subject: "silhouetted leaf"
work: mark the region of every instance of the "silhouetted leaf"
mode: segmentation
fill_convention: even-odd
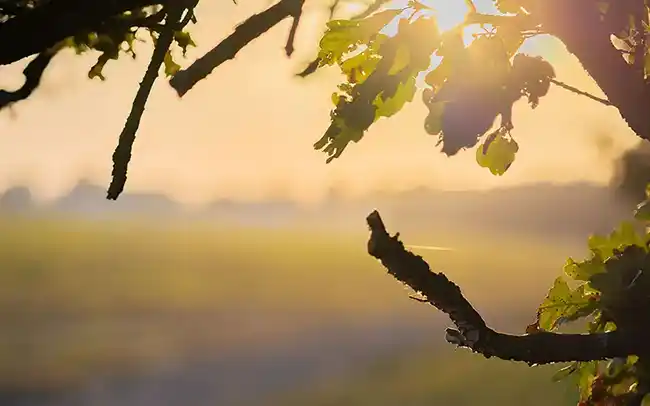
[[[390,117],[401,110],[404,105],[408,102],[411,102],[416,92],[416,80],[414,77],[410,77],[405,83],[399,83],[397,90],[393,96],[388,98],[384,99],[381,94],[375,99],[374,104],[376,107],[376,120],[380,117]]]

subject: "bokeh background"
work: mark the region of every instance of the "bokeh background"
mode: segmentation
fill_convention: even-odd
[[[554,87],[533,113],[524,102],[516,106],[514,135],[521,146],[516,161],[505,176],[495,177],[475,164],[473,150],[445,159],[422,129],[427,109],[417,100],[396,117],[378,122],[361,143],[350,146],[342,158],[326,166],[323,155],[310,147],[327,127],[330,96],[341,77],[329,69],[301,81],[293,75],[312,58],[327,15],[326,4],[308,0],[296,55],[288,60],[282,52],[290,22],[283,23],[250,45],[179,101],[162,80],[152,94],[137,140],[126,192],[116,203],[104,200],[112,153],[151,50],[143,43],[136,58],[107,65],[105,84],[85,78],[95,56],[59,55],[34,97],[0,113],[0,400],[1,406],[334,405],[515,405],[570,404],[576,400],[570,384],[549,381],[555,367],[531,367],[494,360],[451,347],[443,340],[447,317],[416,301],[367,254],[365,216],[377,207],[392,231],[400,231],[406,244],[444,247],[450,250],[418,249],[418,253],[460,285],[493,328],[521,334],[568,256],[584,256],[589,233],[606,232],[630,214],[648,176],[648,154],[614,110]],[[189,53],[187,64],[231,32],[234,25],[271,4],[264,0],[246,0],[237,4],[204,2],[197,11],[200,22],[193,31],[198,47]],[[526,52],[543,55],[555,64],[559,80],[601,96],[575,59],[551,38],[539,38],[524,44]],[[465,2],[434,1],[444,27],[462,18]],[[0,69],[0,86],[19,86],[24,62]],[[351,4],[340,15],[355,11]],[[477,4],[489,9],[489,0]]]

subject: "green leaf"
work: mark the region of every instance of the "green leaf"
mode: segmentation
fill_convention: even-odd
[[[362,139],[364,131],[351,128],[345,124],[345,121],[335,116],[330,126],[323,137],[314,144],[314,148],[318,150],[321,149],[329,155],[325,163],[329,163],[334,159],[340,156],[350,142],[357,142]]]
[[[636,231],[634,226],[630,221],[625,221],[620,224],[620,226],[610,234],[611,243],[614,248],[621,249],[625,247],[634,245],[645,248],[644,240]]]
[[[408,44],[400,44],[397,48],[395,56],[393,60],[393,63],[388,72],[388,75],[394,75],[400,72],[409,65],[410,61],[410,57],[411,53]]]
[[[592,383],[598,371],[599,363],[596,361],[591,361],[589,362],[574,362],[556,372],[552,377],[552,381],[557,382],[568,377],[573,377],[578,385],[580,392],[580,399],[587,399],[591,393]]]
[[[646,249],[645,241],[644,237],[638,234],[633,224],[630,222],[625,221],[620,224],[619,227],[607,236],[595,235],[590,236],[588,240],[588,245],[591,252],[595,255],[601,258],[602,262],[606,261],[613,256],[615,250],[620,250],[630,246],[637,246]]]
[[[493,175],[503,175],[509,168],[514,161],[515,155],[519,148],[516,141],[503,132],[498,130],[489,135],[483,145],[479,146],[476,151],[476,159],[478,164],[482,167],[488,168]]]
[[[520,0],[495,0],[495,5],[499,12],[503,13],[512,14],[519,13],[521,5]]]
[[[416,78],[412,76],[404,83],[400,83],[394,95],[384,100],[382,92],[378,95],[374,102],[376,107],[375,120],[381,117],[390,117],[400,111],[407,102],[411,102],[413,99],[417,89],[416,84]]]
[[[352,57],[346,59],[340,63],[341,70],[347,77],[348,82],[357,84],[359,83],[363,83],[375,69],[380,60],[380,58],[370,49],[368,49]]]
[[[425,130],[428,134],[433,135],[439,135],[442,131],[442,119],[446,102],[434,102],[428,106],[429,110],[429,113],[425,121]]]
[[[592,334],[595,333],[600,333],[612,331],[616,330],[616,325],[612,322],[607,320],[603,315],[602,311],[598,310],[593,313],[593,320],[589,321],[587,327],[588,325],[588,332]]]
[[[174,40],[182,50],[183,56],[185,56],[188,48],[191,47],[196,47],[196,44],[190,34],[190,33],[183,31],[176,31],[174,34]]]
[[[551,377],[551,381],[556,382],[558,382],[565,379],[576,372],[578,368],[579,365],[575,362],[574,362],[565,367],[564,367],[559,370]]]
[[[164,71],[166,76],[168,77],[172,76],[177,73],[180,69],[182,67],[175,62],[171,53],[172,52],[168,50],[165,55],[163,62],[164,62]]]
[[[585,317],[597,310],[597,301],[593,300],[593,296],[586,294],[585,285],[581,285],[576,290],[571,290],[567,283],[562,277],[558,277],[549,291],[545,299],[540,306],[537,313],[537,325],[539,329],[550,331],[555,330],[559,325]]]
[[[615,247],[612,243],[610,239],[604,236],[598,235],[591,235],[588,239],[588,246],[591,252],[605,260],[613,255],[613,251]]]
[[[598,372],[599,364],[597,361],[591,361],[587,362],[577,362],[578,366],[575,375],[580,392],[580,399],[588,399],[591,393],[592,383],[595,377]]]
[[[612,359],[607,362],[605,371],[608,378],[614,378],[621,374],[626,368],[627,364],[627,358],[622,358],[618,357]]]
[[[359,44],[369,42],[371,38],[377,35],[379,31],[399,15],[403,10],[395,9],[379,12],[363,20],[332,20],[327,23],[327,30],[324,34],[320,42],[319,58],[322,65],[331,65],[335,63],[339,63],[345,54],[354,50]]]
[[[563,269],[565,274],[572,279],[582,281],[588,281],[596,274],[605,272],[605,265],[600,256],[594,256],[591,258],[581,262],[576,262],[573,258],[568,258]]]

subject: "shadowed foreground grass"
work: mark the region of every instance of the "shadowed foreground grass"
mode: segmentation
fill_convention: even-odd
[[[237,348],[271,348],[274,343],[303,339],[305,332],[334,320],[360,325],[407,318],[426,323],[438,316],[435,310],[409,300],[407,291],[386,274],[379,264],[365,253],[367,234],[361,218],[358,233],[342,234],[295,229],[277,230],[225,229],[203,224],[159,225],[131,222],[0,218],[0,360],[0,390],[10,388],[26,390],[77,386],[105,374],[128,374],[177,358],[187,359],[226,354]],[[563,390],[548,386],[547,371],[483,359],[463,352],[453,353],[418,350],[405,358],[384,360],[368,371],[322,388],[295,388],[305,394],[281,405],[367,405],[474,404],[485,396],[487,404],[534,404],[540,395],[562,398]],[[456,251],[447,252],[425,251],[422,256],[460,285],[472,303],[496,326],[522,330],[521,315],[532,315],[568,255],[581,249],[515,236],[460,235],[452,230],[423,231],[418,235],[402,235],[407,244],[451,245]],[[444,332],[434,337],[422,337],[422,341],[433,340],[431,348],[438,351]],[[508,318],[518,316],[516,324]]]
[[[366,370],[357,374],[326,381],[274,400],[273,406],[297,406],[301,405],[322,406],[390,406],[481,405],[520,405],[533,406],[552,405],[557,406],[577,404],[577,394],[571,382],[552,383],[550,377],[560,366],[529,367],[524,364],[516,364],[494,359],[486,359],[469,351],[440,348],[434,350],[427,346],[406,355],[379,360]]]

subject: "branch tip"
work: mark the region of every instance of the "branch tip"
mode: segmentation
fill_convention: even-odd
[[[498,332],[488,327],[480,315],[463,295],[459,287],[451,281],[442,273],[432,272],[429,266],[423,258],[408,251],[399,239],[399,232],[394,236],[390,236],[378,211],[374,210],[367,216],[366,220],[371,233],[368,243],[368,253],[379,260],[391,276],[408,286],[424,298],[410,297],[419,302],[427,302],[448,315],[457,328],[446,330],[446,340],[455,345],[468,348],[488,358],[495,357],[506,360],[526,362],[529,366],[561,362],[598,360],[635,355],[645,344],[645,339],[617,331],[594,334],[562,334],[547,332],[539,332],[534,334],[512,335]]]

